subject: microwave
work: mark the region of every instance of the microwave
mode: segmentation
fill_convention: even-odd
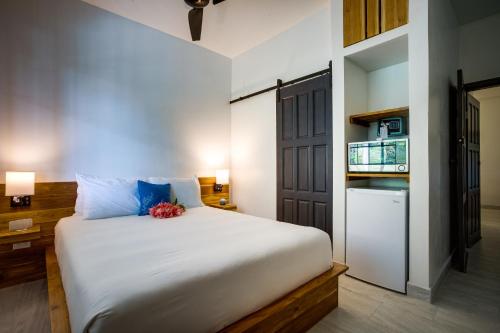
[[[409,145],[408,138],[402,139],[389,139],[381,141],[353,142],[348,144],[348,172],[370,172],[405,173],[409,172]]]

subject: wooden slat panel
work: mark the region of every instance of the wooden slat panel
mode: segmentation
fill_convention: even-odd
[[[369,38],[380,34],[380,0],[366,0],[366,37]]]
[[[49,311],[51,323],[51,333],[70,333],[71,331],[68,311],[64,289],[63,287],[56,255],[53,247],[48,247],[46,253],[46,265],[49,302]]]
[[[381,0],[381,32],[385,32],[393,29],[399,27],[408,23],[408,0]]]
[[[366,38],[366,34],[365,15],[366,13],[365,0],[344,0],[344,11],[343,15],[344,19],[344,47],[354,44],[363,40]]]
[[[59,182],[55,183],[35,183],[35,194],[32,198],[31,206],[23,208],[10,208],[10,198],[5,196],[5,184],[0,184],[0,214],[9,213],[33,211],[67,207],[74,207],[76,199],[76,192],[77,186],[76,182]]]

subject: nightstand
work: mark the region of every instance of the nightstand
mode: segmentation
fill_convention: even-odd
[[[218,203],[214,203],[212,204],[207,205],[214,208],[215,208],[232,211],[237,211],[237,205],[233,204],[229,204],[222,205]]]

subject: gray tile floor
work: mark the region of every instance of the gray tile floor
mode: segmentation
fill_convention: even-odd
[[[500,210],[483,210],[483,239],[471,250],[469,272],[464,274],[451,270],[446,277],[434,304],[408,297],[373,286],[348,277],[341,277],[339,307],[311,329],[310,333],[337,332],[448,332],[500,332]],[[47,300],[47,292],[45,279],[8,288],[0,289],[0,333],[50,333],[50,328]]]
[[[451,269],[442,284],[434,304],[408,297],[373,286],[348,277],[341,277],[339,295],[339,308],[328,315],[312,329],[309,333],[341,332],[500,332],[500,210],[482,210],[482,233],[483,239],[472,248],[470,253],[468,274],[463,274]]]

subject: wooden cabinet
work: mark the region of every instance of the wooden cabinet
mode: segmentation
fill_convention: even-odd
[[[380,0],[366,0],[366,37],[369,38],[374,36],[380,34]]]
[[[408,0],[381,0],[381,5],[382,9],[381,14],[381,31],[382,33],[406,24],[408,23]]]
[[[365,25],[366,5],[365,0],[344,0],[344,47],[350,45],[354,44],[363,40],[366,38],[366,29]]]
[[[408,23],[408,0],[344,0],[344,47],[354,44],[366,39]]]

